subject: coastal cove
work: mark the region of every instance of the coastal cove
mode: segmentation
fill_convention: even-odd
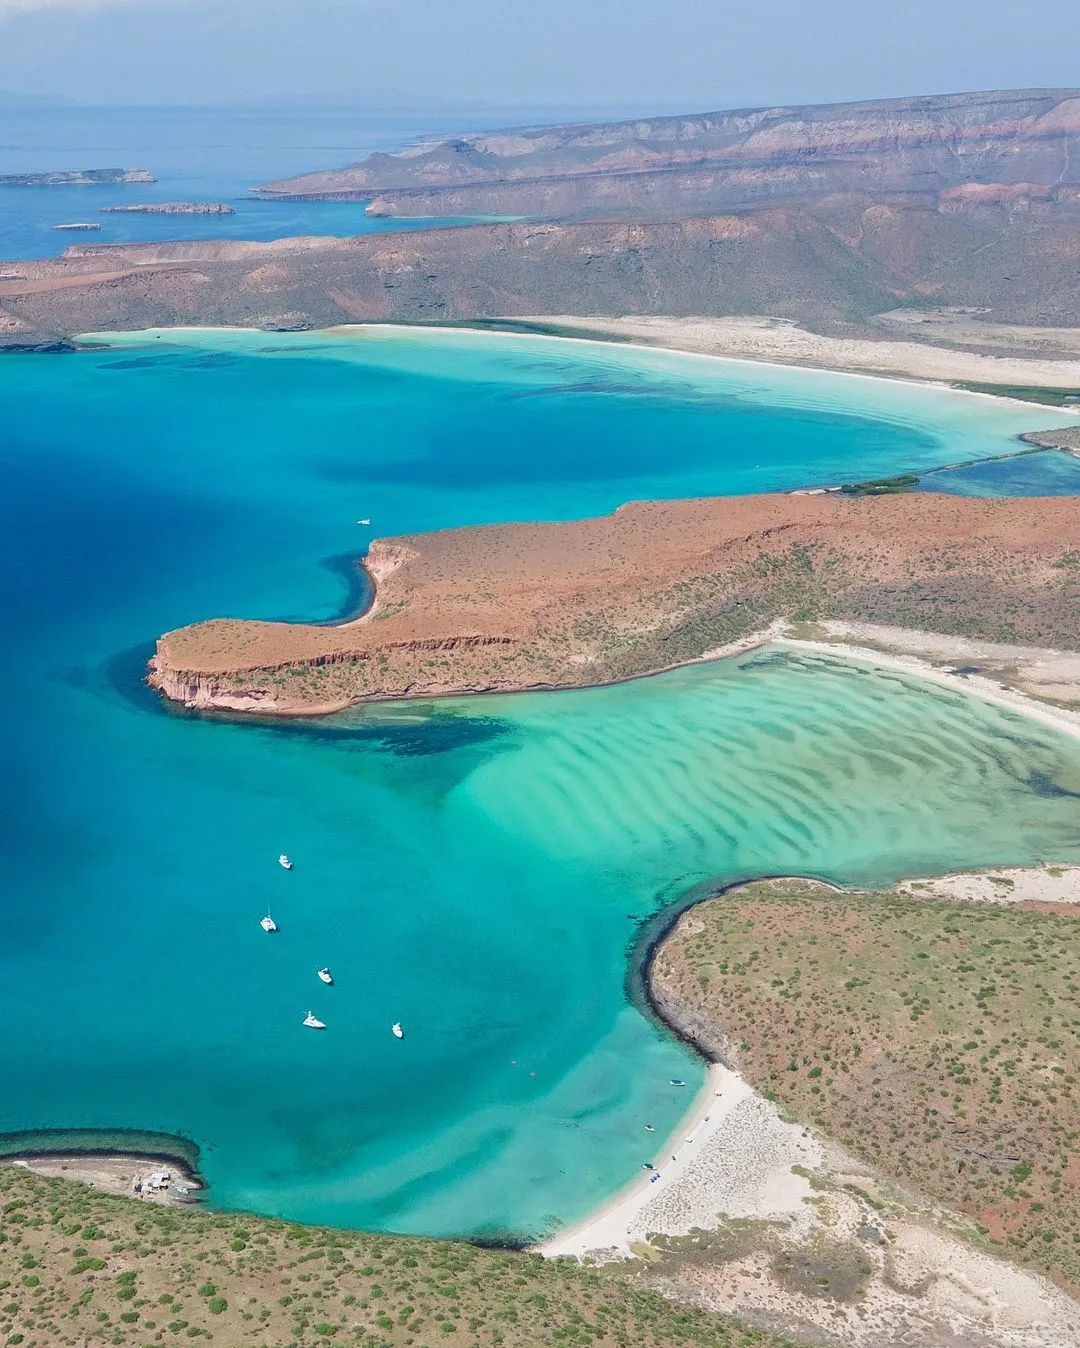
[[[371,534],[607,512],[628,499],[791,489],[1012,452],[1018,432],[1076,419],[944,390],[615,348],[478,334],[366,329],[342,335],[182,331],[108,337],[70,357],[11,356],[0,364],[0,393],[10,414],[4,555],[6,619],[20,634],[4,806],[11,826],[3,979],[6,1022],[0,1128],[140,1127],[191,1137],[217,1204],[380,1230],[534,1239],[610,1197],[648,1156],[643,1124],[670,1135],[702,1078],[702,1067],[625,1000],[626,956],[644,921],[688,891],[744,875],[793,871],[859,885],[968,866],[1080,859],[1074,826],[1080,747],[1042,724],[897,672],[858,667],[824,653],[768,649],[614,688],[370,707],[306,723],[243,725],[171,715],[138,682],[155,634],[213,613],[325,621],[350,605],[331,559],[360,553]],[[299,1028],[309,1005],[329,1023],[322,1037]],[[282,930],[269,940],[257,928],[268,903]],[[975,807],[991,788],[1002,804],[990,822]],[[321,989],[313,970],[330,961],[337,984]],[[273,863],[284,849],[297,865],[288,875]]]

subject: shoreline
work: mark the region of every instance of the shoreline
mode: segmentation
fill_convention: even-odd
[[[666,1139],[653,1161],[661,1178],[654,1183],[649,1173],[640,1174],[584,1217],[530,1248],[545,1258],[572,1258],[582,1262],[628,1259],[636,1255],[635,1245],[646,1237],[638,1227],[651,1201],[705,1158],[711,1144],[743,1102],[771,1105],[766,1096],[723,1060],[723,1049],[703,1042],[692,1024],[675,1022],[652,991],[651,969],[662,944],[693,909],[763,883],[793,881],[852,897],[871,892],[865,885],[850,888],[815,877],[792,875],[761,875],[742,878],[716,887],[703,886],[685,905],[674,904],[660,914],[664,924],[649,938],[645,954],[636,972],[649,1013],[669,1034],[692,1049],[706,1064],[706,1079],[688,1111]],[[1080,904],[1080,864],[1043,862],[1034,866],[952,871],[933,876],[901,878],[884,887],[885,891],[913,902],[979,904],[1023,904],[1049,909],[1058,904]],[[1062,880],[1078,894],[1040,893],[1046,881]],[[836,1148],[835,1140],[802,1130],[819,1149]],[[757,1212],[756,1220],[769,1221],[775,1214],[770,1210]],[[994,894],[994,877],[1004,877],[1003,889]],[[1080,721],[1074,731],[1080,737]]]
[[[0,1165],[28,1171],[43,1177],[66,1179],[99,1191],[138,1201],[186,1206],[202,1203],[209,1190],[206,1180],[197,1169],[182,1157],[162,1152],[142,1152],[102,1149],[29,1148],[0,1156]],[[156,1171],[166,1173],[171,1177],[165,1184],[145,1185],[146,1177]]]
[[[570,343],[651,353],[662,352],[691,359],[772,368],[793,372],[839,376],[923,388],[930,387],[970,398],[998,400],[1029,410],[1039,405],[1004,393],[959,387],[947,377],[919,374],[913,371],[893,373],[836,365],[780,359],[773,355],[757,357],[741,351],[705,350],[679,345],[662,334],[654,341],[621,334],[617,326],[604,329],[604,323],[615,325],[629,320],[617,318],[573,320],[596,325],[578,333],[567,316],[554,316],[549,320],[542,317],[480,320],[454,320],[426,324],[378,321],[334,324],[323,328],[311,328],[294,335],[331,336],[347,342],[368,331],[485,336],[508,339]],[[111,344],[113,338],[148,333],[229,333],[271,336],[274,331],[233,325],[184,324],[116,332],[91,331],[73,336],[74,351],[99,349]],[[922,349],[960,358],[983,359],[978,353],[928,344]],[[1048,415],[1080,419],[1080,407],[1047,406]],[[524,331],[498,326],[501,322],[553,329],[549,331]],[[973,369],[968,382],[994,384],[994,380],[974,377],[987,372]],[[1033,366],[1054,363],[1041,358],[1017,358]],[[816,337],[792,322],[790,330]],[[1080,361],[1076,361],[1077,381],[1080,385]],[[1001,388],[1016,386],[1002,382]],[[692,322],[712,320],[688,319]]]
[[[653,1197],[654,1182],[650,1174],[658,1174],[657,1189],[685,1174],[738,1104],[756,1093],[738,1074],[720,1063],[709,1061],[706,1076],[687,1113],[671,1134],[666,1137],[653,1158],[654,1171],[641,1173],[608,1200],[581,1220],[531,1248],[546,1258],[572,1257],[581,1258],[589,1251],[618,1248],[626,1253],[630,1252],[625,1230],[630,1217],[638,1215],[644,1196]],[[680,1146],[675,1139],[687,1134]]]

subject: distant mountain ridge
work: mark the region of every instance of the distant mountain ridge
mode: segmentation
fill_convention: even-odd
[[[321,170],[262,185],[264,195],[374,199],[373,209],[386,214],[445,214],[448,202],[456,208],[566,215],[613,208],[630,213],[639,192],[651,210],[733,207],[745,201],[853,190],[944,190],[968,181],[1058,183],[1077,179],[1068,154],[1068,140],[1080,134],[1080,88],[956,94],[804,107],[772,107],[589,124],[583,123],[479,133],[418,145],[393,154],[379,153],[342,169]]]

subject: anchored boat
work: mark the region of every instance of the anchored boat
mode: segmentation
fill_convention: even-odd
[[[305,1027],[317,1029],[326,1029],[325,1023],[315,1017],[310,1010],[302,1023]]]
[[[317,971],[317,977],[324,983],[329,985],[333,983],[333,978],[328,968],[324,967]]]

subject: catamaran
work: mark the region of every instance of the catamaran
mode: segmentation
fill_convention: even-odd
[[[276,923],[269,912],[260,921],[260,925],[264,932],[271,933],[277,932],[278,928]]]
[[[317,977],[323,982],[328,985],[333,983],[333,978],[328,968],[324,967],[317,971]]]
[[[286,854],[280,854],[278,860],[280,866],[287,870],[291,870],[293,868],[293,864]]]
[[[306,1027],[317,1029],[326,1029],[326,1024],[314,1016],[313,1012],[309,1011],[302,1024]]]

